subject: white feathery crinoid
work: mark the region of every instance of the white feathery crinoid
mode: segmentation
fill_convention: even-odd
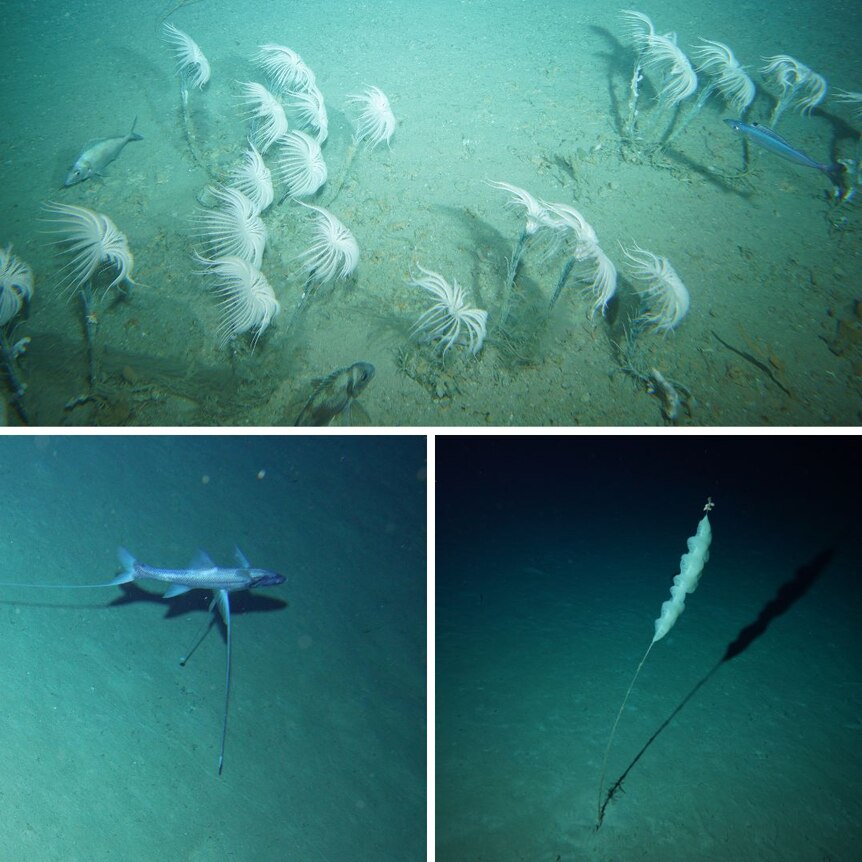
[[[316,140],[322,145],[328,136],[328,117],[323,96],[316,84],[312,83],[306,89],[289,91],[287,95],[289,108],[295,112],[298,122],[305,127],[311,128],[315,133]]]
[[[210,67],[209,63],[199,47],[189,35],[175,27],[173,24],[166,22],[163,27],[163,37],[173,47],[177,60],[177,71],[182,81],[193,87],[202,88],[208,81],[210,77]]]
[[[542,202],[546,212],[546,220],[554,229],[556,238],[552,247],[555,251],[561,241],[566,241],[570,248],[572,257],[577,264],[576,277],[586,284],[585,292],[592,297],[593,302],[590,313],[592,319],[599,310],[604,315],[608,304],[615,294],[617,285],[617,271],[613,263],[600,247],[596,232],[580,212],[570,205]]]
[[[543,227],[548,227],[548,213],[545,204],[522,188],[504,182],[488,180],[488,184],[494,188],[508,192],[511,196],[504,206],[508,209],[523,211],[525,218],[525,225],[524,229],[527,235],[533,236]]]
[[[271,43],[259,46],[259,51],[254,60],[265,72],[269,77],[274,87],[281,90],[304,90],[315,84],[314,74],[301,58],[299,54],[288,47]]]
[[[417,264],[419,271],[408,283],[425,291],[430,295],[433,304],[418,319],[411,330],[411,336],[425,343],[436,342],[435,347],[443,356],[456,344],[464,345],[475,356],[482,348],[486,335],[487,312],[467,305],[463,290],[454,279],[450,285],[439,273],[428,270]]]
[[[204,267],[200,273],[212,277],[216,291],[221,298],[220,304],[222,319],[218,329],[219,340],[223,344],[246,332],[253,332],[252,349],[280,310],[280,306],[270,285],[265,277],[257,268],[247,261],[233,255],[211,259],[195,253],[195,260]]]
[[[348,96],[348,101],[359,106],[360,111],[355,126],[354,140],[358,143],[364,142],[372,149],[380,143],[385,141],[388,147],[396,128],[396,120],[392,112],[388,98],[380,89],[374,86],[368,86],[362,94]]]
[[[697,76],[688,59],[676,43],[676,34],[661,35],[654,33],[643,34],[638,43],[641,47],[644,67],[657,69],[663,78],[658,101],[667,107],[672,107],[693,94],[697,88]]]
[[[585,249],[599,246],[596,232],[579,211],[570,205],[559,203],[550,203],[543,200],[539,200],[541,222],[537,233],[544,245],[540,255],[543,260],[547,260],[554,256],[564,245],[568,245],[578,260],[585,260],[588,256]]]
[[[313,231],[311,245],[299,256],[310,282],[323,283],[336,279],[346,279],[354,272],[359,260],[359,248],[356,240],[351,231],[327,209],[298,201],[303,206],[313,211]]]
[[[278,138],[282,137],[288,131],[288,122],[283,107],[276,97],[261,84],[254,82],[240,82],[241,91],[240,96],[246,106],[245,116],[252,118],[252,136],[260,151],[265,153]]]
[[[230,184],[244,194],[253,204],[256,216],[264,211],[273,203],[274,193],[270,169],[266,165],[260,153],[250,140],[248,149],[244,151],[241,163],[232,169],[229,175]]]
[[[314,195],[327,180],[327,167],[322,154],[320,144],[308,134],[293,129],[280,139],[277,154],[277,161],[274,171],[277,180],[286,184],[291,197]]]
[[[825,97],[827,90],[827,83],[824,77],[814,72],[808,67],[789,55],[776,55],[765,59],[767,65],[762,68],[763,75],[777,85],[780,91],[779,101],[773,114],[774,123],[786,107],[795,107],[804,115],[809,114]]]
[[[10,243],[5,249],[0,249],[0,326],[4,325],[18,313],[26,302],[29,302],[33,292],[33,276],[31,267],[12,253],[12,247]]]
[[[208,192],[219,202],[219,206],[208,209],[200,208],[194,216],[202,238],[205,251],[218,257],[235,256],[245,260],[260,268],[267,237],[266,226],[257,214],[255,204],[238,188],[219,186],[208,187]]]
[[[54,226],[52,232],[58,235],[57,244],[61,245],[70,258],[63,268],[64,275],[60,284],[72,291],[85,288],[90,279],[104,266],[115,268],[117,274],[105,289],[106,292],[124,280],[130,285],[135,284],[131,276],[134,261],[127,239],[108,216],[82,207],[47,201],[43,208],[51,215],[45,220]]]
[[[540,201],[543,212],[543,223],[547,226],[551,227],[563,237],[573,239],[573,245],[598,245],[598,239],[594,229],[580,212],[570,205],[559,203],[551,203]]]
[[[729,47],[723,43],[702,38],[702,43],[693,49],[693,54],[698,60],[697,69],[712,78],[716,87],[729,107],[741,115],[755,98],[755,84],[738,61]]]
[[[837,90],[833,96],[834,100],[844,104],[849,104],[854,111],[856,120],[862,119],[862,92],[853,91]]]
[[[688,291],[667,258],[651,253],[634,244],[631,249],[622,248],[629,261],[628,274],[635,283],[635,287],[644,304],[645,309],[639,319],[647,328],[666,333],[678,326],[689,311],[690,300]]]
[[[578,259],[589,264],[586,272],[579,275],[580,279],[588,284],[584,290],[592,297],[593,301],[590,312],[590,318],[594,318],[597,312],[605,315],[607,306],[616,293],[617,281],[617,270],[612,261],[598,245],[581,247],[577,253],[583,256]]]
[[[629,36],[637,47],[641,49],[647,36],[655,35],[655,29],[653,24],[649,17],[643,13],[633,10],[622,10],[620,14],[626,22],[627,31]]]

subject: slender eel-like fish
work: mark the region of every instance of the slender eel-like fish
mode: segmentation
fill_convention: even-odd
[[[125,569],[109,582],[97,584],[33,584],[0,582],[0,586],[52,589],[84,589],[116,586],[140,580],[161,582],[169,585],[163,597],[171,598],[195,589],[213,590],[215,594],[208,608],[208,615],[217,606],[225,624],[227,641],[224,711],[218,772],[222,773],[226,733],[230,680],[231,654],[231,635],[229,593],[261,586],[275,586],[285,582],[285,576],[271,570],[252,568],[240,550],[236,549],[237,568],[217,567],[205,552],[199,551],[192,565],[185,569],[164,569],[148,566],[139,562],[122,546],[118,551],[118,558]],[[208,625],[179,663],[184,666],[209,629]]]
[[[845,166],[839,163],[826,164],[818,162],[794,147],[774,131],[757,123],[749,124],[733,119],[725,119],[726,123],[734,130],[761,147],[791,162],[816,169],[824,173],[839,191],[844,191],[844,178]]]

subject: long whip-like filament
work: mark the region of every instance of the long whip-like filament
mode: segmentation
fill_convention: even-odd
[[[597,805],[597,816],[596,831],[600,827],[603,819],[603,810],[602,797],[607,768],[608,757],[616,731],[619,722],[632,690],[644,663],[655,641],[652,641],[646,651],[638,666],[620,707],[612,728],[604,755],[600,782],[599,787]]]

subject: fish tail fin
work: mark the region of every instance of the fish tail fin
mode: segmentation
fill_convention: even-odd
[[[137,120],[137,116],[135,116],[129,134],[129,139],[133,141],[143,140],[143,136],[134,132]]]
[[[119,562],[124,568],[123,572],[116,576],[109,584],[116,585],[132,582],[136,576],[136,560],[128,550],[123,547],[118,547],[117,553]]]

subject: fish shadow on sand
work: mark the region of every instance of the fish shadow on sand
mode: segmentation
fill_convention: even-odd
[[[148,602],[167,606],[163,619],[171,619],[181,615],[199,611],[206,612],[212,591],[202,590],[194,590],[166,600],[161,594],[148,591],[131,582],[119,585],[122,595],[116,597],[108,603],[108,607],[117,607],[138,602]],[[290,605],[287,600],[245,591],[232,591],[230,601],[231,616],[280,610]]]

